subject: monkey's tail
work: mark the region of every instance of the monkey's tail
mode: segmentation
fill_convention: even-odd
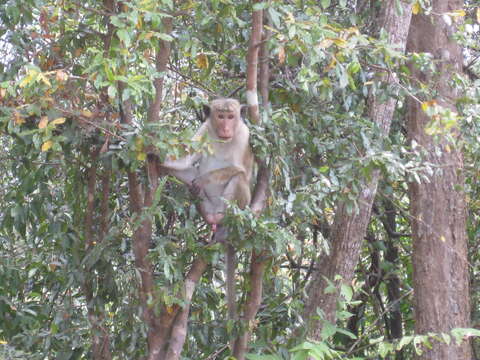
[[[235,278],[236,260],[235,249],[231,244],[225,243],[226,253],[226,295],[227,299],[228,319],[231,320],[236,320],[237,318],[236,290],[236,282]]]

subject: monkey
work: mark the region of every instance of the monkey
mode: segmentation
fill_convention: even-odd
[[[242,118],[242,107],[237,100],[229,98],[214,99],[209,105],[204,106],[205,121],[197,131],[192,139],[201,139],[205,137],[209,140],[212,148],[211,153],[201,152],[196,152],[179,159],[167,159],[161,166],[168,174],[177,178],[188,186],[199,199],[199,211],[204,220],[211,225],[215,240],[224,243],[226,248],[226,291],[229,319],[236,320],[235,269],[235,252],[233,246],[225,242],[228,232],[221,224],[226,208],[225,200],[236,201],[239,207],[243,209],[250,203],[251,197],[250,185],[254,159],[249,143],[249,130]]]
[[[174,176],[191,188],[193,192],[201,199],[200,206],[200,212],[205,221],[212,226],[214,230],[216,225],[220,224],[226,207],[221,198],[231,201],[236,200],[241,209],[250,203],[250,186],[253,164],[253,156],[249,144],[249,131],[241,117],[241,107],[238,101],[234,99],[217,99],[212,101],[210,105],[204,105],[204,111],[206,120],[198,130],[193,138],[199,140],[206,136],[210,141],[212,149],[211,153],[203,153],[197,152],[175,160],[167,159],[161,166],[168,174]]]

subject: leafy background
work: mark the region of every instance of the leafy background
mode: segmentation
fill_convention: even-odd
[[[114,358],[129,359],[145,355],[147,330],[141,314],[138,292],[139,275],[132,248],[132,234],[141,221],[129,210],[128,171],[141,171],[152,146],[161,159],[168,155],[181,156],[201,118],[201,105],[214,96],[234,96],[245,102],[244,93],[247,47],[250,34],[252,5],[247,1],[165,1],[137,0],[120,3],[121,11],[110,15],[106,2],[63,0],[11,0],[3,2],[0,13],[0,131],[0,317],[0,358],[79,359],[91,356],[91,331],[108,332]],[[319,252],[329,252],[329,231],[336,201],[346,201],[349,213],[356,211],[361,181],[379,168],[383,175],[352,288],[345,288],[338,326],[325,330],[330,348],[321,351],[345,353],[345,358],[382,358],[390,355],[394,316],[404,326],[401,335],[413,335],[411,241],[407,182],[418,181],[432,170],[420,150],[406,142],[404,118],[406,96],[431,91],[418,88],[406,65],[410,60],[422,68],[434,66],[428,54],[400,54],[375,27],[381,2],[315,1],[264,1],[252,9],[268,13],[270,37],[267,42],[271,54],[270,107],[262,112],[262,125],[249,123],[255,155],[267,160],[272,172],[269,205],[258,219],[248,210],[233,209],[227,220],[239,240],[239,289],[249,289],[245,280],[250,249],[268,249],[272,255],[264,282],[264,296],[250,352],[286,359],[297,342],[296,332],[303,327],[302,311],[305,291]],[[225,355],[234,324],[227,322],[221,246],[203,247],[209,232],[201,220],[187,191],[175,181],[162,178],[152,206],[143,215],[155,224],[148,256],[154,266],[156,306],[175,306],[186,268],[200,251],[212,263],[198,285],[193,299],[184,358],[208,358],[214,354]],[[447,16],[453,21],[462,20],[457,35],[466,55],[465,76],[457,76],[454,83],[464,94],[458,101],[459,119],[443,114],[442,121],[430,124],[432,133],[441,135],[447,127],[460,124],[465,161],[473,326],[479,326],[479,188],[477,163],[479,155],[478,8],[468,1],[464,9]],[[391,133],[386,139],[368,117],[367,95],[371,92],[398,100]],[[93,169],[98,176],[93,243],[87,244],[85,216],[88,199],[88,172]],[[154,95],[153,78],[166,76],[159,123],[147,123],[148,108]],[[165,74],[157,72],[154,59],[160,41],[171,41],[172,50]],[[401,84],[393,89],[378,80],[378,73],[397,70]],[[132,104],[133,124],[120,123],[124,100]],[[101,321],[98,330],[92,330],[87,310],[91,308]],[[429,2],[415,2],[413,12],[429,11]],[[173,32],[165,31],[163,20],[173,16]],[[411,358],[415,347],[402,348],[403,358]],[[396,291],[396,304],[389,309],[390,291]],[[433,103],[424,106],[433,116],[437,110]]]

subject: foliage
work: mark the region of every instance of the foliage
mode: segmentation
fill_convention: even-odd
[[[145,218],[154,221],[153,241],[148,255],[155,267],[155,288],[159,301],[151,307],[182,305],[178,297],[191,258],[200,253],[211,265],[197,287],[192,304],[185,357],[229,356],[228,342],[241,325],[226,321],[222,246],[206,244],[210,231],[201,221],[189,193],[172,179],[162,179],[153,203],[141,219],[133,217],[129,208],[127,172],[143,169],[150,148],[162,158],[184,154],[201,113],[201,105],[211,97],[221,95],[243,97],[247,47],[252,7],[248,1],[213,0],[209,1],[135,0],[121,3],[120,11],[111,14],[106,1],[8,0],[0,12],[0,45],[5,55],[0,58],[0,199],[0,358],[83,359],[92,356],[90,309],[99,317],[99,328],[107,330],[115,359],[137,358],[145,354],[147,329],[140,312],[138,288],[140,274],[134,263],[132,233]],[[432,91],[412,81],[406,63],[411,60],[418,66],[434,66],[430,54],[401,55],[383,34],[374,34],[370,24],[378,15],[378,3],[343,0],[305,1],[272,1],[260,3],[269,17],[269,48],[272,56],[271,109],[263,113],[263,125],[249,124],[255,154],[266,159],[272,171],[272,187],[267,209],[260,217],[232,205],[226,220],[239,247],[239,279],[246,278],[250,249],[268,249],[272,255],[266,274],[264,303],[259,314],[249,359],[323,358],[387,358],[395,350],[429,341],[413,334],[410,293],[412,287],[411,248],[406,181],[421,181],[433,170],[419,149],[406,143],[403,119],[405,95],[421,96]],[[322,343],[301,342],[295,335],[307,320],[301,318],[304,293],[318,252],[329,252],[328,229],[333,220],[333,204],[339,199],[347,201],[350,213],[358,210],[356,202],[363,176],[368,178],[376,168],[385,175],[369,227],[372,238],[365,244],[350,299],[339,306],[344,315]],[[451,145],[464,149],[469,210],[470,265],[473,278],[478,280],[480,219],[478,169],[480,136],[479,121],[478,9],[467,3],[466,12],[449,14],[451,18],[466,17],[458,37],[469,56],[471,78],[457,78],[456,85],[465,94],[458,103],[458,114],[448,113],[433,103],[423,103],[432,118],[431,133],[441,137],[445,128],[457,126],[464,136],[462,142]],[[367,95],[372,91],[385,98],[392,95],[399,100],[391,136],[385,139],[367,116]],[[94,245],[90,250],[85,230],[88,173],[91,168],[110,182],[107,212],[101,213],[102,195],[95,197]],[[154,94],[153,79],[166,75],[160,123],[147,124],[147,110]],[[167,74],[160,74],[153,61],[161,40],[173,42]],[[400,311],[405,336],[393,340],[389,306]],[[376,75],[396,70],[402,79],[398,88],[388,88]],[[129,125],[119,122],[125,101],[132,104],[134,123]],[[474,323],[479,323],[479,282],[473,282]],[[393,305],[389,295],[395,277],[400,296]],[[168,34],[162,21],[173,17],[174,31]],[[428,11],[428,2],[418,1],[414,11]],[[249,282],[240,279],[236,286],[245,294]],[[473,330],[457,330],[457,337],[478,333]],[[386,225],[393,210],[395,229]],[[402,353],[410,359],[414,352],[409,348]],[[87,300],[86,286],[94,296]],[[95,184],[100,195],[103,183]]]

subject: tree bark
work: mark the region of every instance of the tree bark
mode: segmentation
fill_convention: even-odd
[[[391,270],[386,279],[388,304],[389,313],[388,318],[388,328],[389,334],[392,339],[399,339],[403,336],[402,317],[402,313],[400,308],[401,292],[401,283],[396,271]],[[396,234],[396,223],[397,225],[396,213],[393,202],[389,199],[387,199],[383,201],[385,213],[384,224],[388,237],[386,240],[386,245],[385,260],[392,264],[393,268],[397,270],[399,261],[398,250],[394,242],[398,239],[392,234]],[[403,360],[403,349],[398,351],[395,355],[395,360]]]
[[[246,94],[249,113],[252,122],[256,124],[260,123],[259,107],[257,89],[257,79],[259,51],[262,37],[263,19],[263,10],[258,10],[252,12],[252,28],[246,60],[247,64],[246,77]],[[254,0],[253,4],[259,3],[262,1]]]
[[[358,211],[352,214],[348,213],[346,203],[340,202],[336,207],[336,212],[331,234],[332,250],[330,256],[321,256],[319,260],[318,271],[314,274],[307,290],[307,299],[304,314],[304,318],[308,320],[307,329],[307,335],[319,341],[322,327],[321,320],[314,318],[317,308],[321,308],[325,315],[325,320],[335,322],[337,293],[324,294],[324,291],[328,284],[327,279],[333,281],[335,275],[340,275],[344,283],[350,284],[353,277],[354,269],[357,264],[363,239],[366,233],[366,229],[370,219],[371,211],[377,188],[380,173],[378,170],[373,172],[371,179],[365,179],[363,188],[358,199]],[[381,26],[388,34],[389,42],[396,44],[399,51],[404,51],[411,17],[411,3],[407,1],[399,1],[403,11],[398,13],[395,0],[383,1]],[[373,91],[368,97],[369,109],[369,114],[372,120],[379,128],[383,136],[388,135],[395,107],[396,101],[393,97],[382,103],[378,101]],[[388,85],[393,85],[399,82],[394,73],[384,74],[382,81]]]
[[[182,299],[186,304],[183,309],[177,306],[172,309],[167,309],[164,305],[160,314],[156,314],[153,307],[149,305],[148,298],[155,297],[153,265],[148,257],[148,253],[152,238],[152,221],[147,218],[133,230],[133,249],[135,257],[135,265],[140,275],[140,284],[139,295],[143,313],[143,317],[148,327],[147,339],[148,347],[147,360],[179,359],[186,337],[190,303],[195,287],[206,267],[206,263],[200,257],[194,261],[185,281],[185,291]],[[128,179],[131,211],[135,219],[142,217],[143,209],[152,206],[154,195],[158,187],[158,179],[159,173],[156,164],[158,159],[154,156],[147,156],[146,167],[148,182],[142,185],[136,172],[128,171]],[[148,109],[147,122],[151,123],[158,122],[163,94],[164,76],[154,79],[155,95],[153,100]],[[159,73],[164,73],[167,69],[167,65],[171,50],[171,42],[164,40],[159,40],[159,47],[156,57],[156,68]],[[132,105],[127,99],[122,106],[122,122],[131,123],[133,119]],[[164,18],[162,22],[164,33],[170,33],[173,28],[173,18]],[[120,95],[126,84],[119,83]]]
[[[469,327],[470,314],[467,251],[466,216],[466,204],[464,191],[463,157],[460,149],[446,138],[450,136],[458,140],[458,130],[454,128],[446,130],[435,139],[426,133],[426,129],[431,120],[425,113],[417,101],[410,99],[408,103],[408,135],[411,142],[415,142],[427,154],[425,160],[431,163],[434,169],[433,175],[427,174],[429,180],[409,184],[409,191],[411,206],[413,242],[415,331],[419,334],[449,332],[454,328]],[[445,22],[442,14],[463,8],[463,0],[437,0],[432,2],[433,10],[430,15],[419,14],[413,17],[407,46],[408,50],[414,52],[428,52],[433,55],[436,68],[436,73],[425,73],[413,68],[413,76],[418,80],[431,86],[435,96],[434,100],[441,106],[455,111],[455,100],[458,96],[457,92],[452,86],[452,75],[462,72],[462,54],[460,46],[453,40],[456,24]],[[471,360],[470,342],[466,341],[459,346],[434,341],[432,349],[426,349],[419,359],[428,359]]]
[[[236,339],[233,351],[233,356],[238,360],[244,360],[246,352],[248,348],[248,343],[252,330],[255,326],[255,317],[261,304],[263,284],[263,276],[266,264],[267,257],[266,254],[253,251],[251,256],[250,275],[250,289],[247,295],[247,299],[242,319],[246,328],[244,332]]]
[[[247,57],[247,102],[251,119],[256,124],[260,124],[261,120],[259,110],[257,87],[258,79],[262,100],[262,105],[264,110],[268,109],[269,61],[269,54],[266,42],[266,32],[262,37],[264,14],[262,10],[253,11],[252,18],[252,30]],[[264,251],[258,251],[252,250],[249,278],[250,282],[250,289],[247,295],[241,319],[244,327],[243,331],[235,340],[233,346],[233,356],[238,360],[244,360],[247,350],[252,331],[254,328],[256,315],[261,304],[263,287],[263,277],[266,265],[269,258]],[[259,168],[256,185],[253,194],[250,206],[255,213],[261,213],[265,207],[268,190],[270,172],[264,160],[258,161]],[[260,68],[260,75],[259,80],[257,75],[259,66],[259,52],[261,55],[262,66]],[[251,3],[257,3],[262,2],[259,0],[255,0]]]
[[[176,360],[180,358],[181,351],[185,342],[187,333],[188,317],[190,309],[191,300],[196,286],[207,267],[207,263],[201,258],[197,258],[193,263],[191,268],[186,277],[185,282],[183,298],[186,303],[184,307],[178,313],[172,327],[169,345],[165,359],[168,360]]]
[[[102,322],[105,310],[103,306],[96,304],[94,291],[93,287],[95,275],[87,270],[85,273],[85,279],[83,285],[83,290],[86,299],[88,319],[92,328],[92,359],[97,360],[110,360],[112,357],[110,347],[110,341],[109,334],[102,326]],[[97,177],[98,158],[99,150],[94,148],[90,153],[91,164],[87,171],[87,200],[85,212],[84,227],[85,249],[87,255],[95,245],[95,240],[100,241],[101,237],[96,238],[94,234],[95,204]]]

